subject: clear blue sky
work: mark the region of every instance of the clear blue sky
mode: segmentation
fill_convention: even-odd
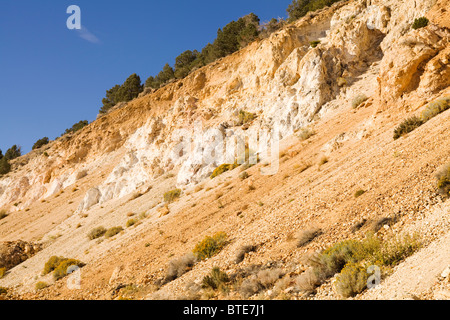
[[[109,1],[103,0],[38,0],[2,0],[0,10],[0,147],[4,152],[14,144],[20,145],[24,153],[29,152],[35,141],[46,136],[53,140],[79,120],[93,121],[96,117],[106,90],[122,82],[132,73],[137,73],[143,82],[151,75],[157,74],[166,62],[173,65],[175,57],[186,50],[200,49],[215,39],[217,30],[232,21],[253,11],[263,21],[286,16],[286,9],[293,0],[229,0],[225,1],[187,0],[160,1],[146,0]],[[84,33],[67,29],[66,22],[69,16],[66,12],[68,5],[78,5],[81,9],[81,21],[83,28],[88,29]]]

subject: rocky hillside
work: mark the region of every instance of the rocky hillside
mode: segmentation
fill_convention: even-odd
[[[419,115],[432,104],[448,102],[450,95],[450,21],[448,0],[357,0],[339,2],[331,7],[314,12],[234,54],[193,72],[187,77],[116,108],[76,133],[61,138],[12,162],[13,171],[0,179],[0,206],[9,214],[0,221],[0,242],[17,241],[34,249],[5,270],[0,286],[8,289],[10,298],[36,299],[51,298],[59,299],[174,298],[245,298],[342,299],[339,274],[308,281],[316,283],[305,287],[304,280],[314,267],[319,252],[344,240],[362,241],[370,233],[385,244],[400,234],[415,234],[420,242],[415,251],[383,269],[381,285],[356,295],[356,299],[377,298],[449,298],[450,233],[449,202],[437,189],[435,174],[450,161],[449,111],[444,110],[399,139],[393,140],[394,130],[407,118]],[[210,175],[221,165],[233,163],[235,154],[217,149],[217,141],[226,137],[241,139],[249,136],[248,151],[258,155],[259,163],[252,166],[244,164],[211,180]],[[66,279],[55,280],[51,274],[43,275],[44,265],[54,255],[83,261],[79,288],[68,288]],[[226,232],[226,239],[217,254],[200,261],[190,254],[200,241],[219,232]],[[214,267],[219,267],[228,275],[227,290],[201,289],[202,280]],[[266,150],[264,144],[253,144],[250,138],[263,134],[280,143],[280,149]],[[122,227],[119,234],[88,237],[92,229]],[[411,27],[414,20],[426,16],[430,24],[417,30]],[[44,289],[36,290],[36,283],[45,283]],[[167,198],[169,190],[176,199]]]

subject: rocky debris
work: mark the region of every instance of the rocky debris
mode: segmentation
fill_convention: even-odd
[[[0,243],[0,268],[5,268],[8,270],[13,268],[28,259],[41,250],[41,245],[34,243],[27,242],[18,240],[20,241],[4,242]]]

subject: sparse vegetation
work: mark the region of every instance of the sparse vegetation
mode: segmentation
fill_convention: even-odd
[[[339,293],[345,297],[352,296],[361,292],[366,288],[367,280],[367,266],[374,265],[386,269],[394,266],[418,250],[421,246],[421,242],[417,236],[405,235],[405,236],[393,239],[384,242],[377,237],[371,236],[362,241],[348,240],[339,243],[325,250],[317,257],[312,262],[315,275],[317,279],[317,283],[321,283],[338,272],[337,285]]]
[[[415,116],[412,117],[405,120],[395,129],[394,134],[394,140],[396,140],[405,135],[411,132],[422,125],[424,124],[423,120]]]
[[[95,228],[91,230],[88,234],[88,238],[91,240],[97,239],[101,237],[105,234],[107,230],[103,227],[101,226],[96,228]]]
[[[0,295],[5,294],[9,293],[8,292],[8,289],[4,287],[0,287]]]
[[[328,163],[329,161],[328,157],[324,156],[324,158],[323,156],[319,162],[319,167],[324,165]]]
[[[105,232],[105,238],[110,238],[118,234],[123,231],[123,228],[120,226],[116,226],[118,227],[113,227],[109,229]]]
[[[141,81],[140,77],[136,74],[131,74],[127,79],[122,85],[117,85],[112,88],[106,92],[106,97],[102,100],[103,106],[98,113],[105,114],[113,107],[117,104],[121,102],[127,102],[137,98],[139,94],[143,91],[143,85],[141,85]]]
[[[210,258],[220,252],[227,243],[227,234],[224,232],[219,232],[212,236],[208,236],[203,240],[196,245],[193,252],[199,260],[203,260],[209,258]]]
[[[261,270],[256,273],[243,281],[239,289],[240,294],[245,298],[248,298],[261,291],[267,289],[271,288],[285,273],[280,269],[276,268],[274,269],[267,269]]]
[[[421,17],[416,19],[415,19],[412,25],[412,28],[415,30],[428,26],[430,20],[425,17]]]
[[[450,197],[450,164],[448,164],[438,172],[436,176],[438,181],[437,182],[437,187],[439,191],[439,193],[446,197]],[[1,213],[0,215],[0,220],[1,218]]]
[[[243,172],[239,175],[239,177],[241,180],[245,180],[245,179],[249,178],[249,174],[245,171]]]
[[[164,201],[168,203],[172,203],[173,202],[181,196],[181,190],[179,189],[176,189],[169,191],[164,194]]]
[[[2,267],[4,268],[0,268],[0,279],[1,279],[5,276],[6,270],[6,268]]]
[[[355,109],[361,106],[364,102],[368,100],[368,97],[366,95],[362,94],[355,96],[354,99],[352,101],[352,108]]]

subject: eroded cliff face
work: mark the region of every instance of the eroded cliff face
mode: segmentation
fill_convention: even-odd
[[[449,56],[450,31],[442,24],[442,13],[432,13],[430,26],[417,30],[410,29],[414,19],[435,11],[436,4],[434,0],[376,1],[363,0],[343,2],[309,15],[264,39],[253,43],[244,49],[194,72],[184,79],[170,84],[155,92],[137,99],[99,119],[75,135],[59,139],[44,150],[32,152],[14,163],[15,171],[0,180],[0,206],[16,210],[23,209],[74,184],[86,174],[91,174],[106,166],[113,166],[111,172],[98,184],[92,186],[79,206],[79,211],[85,211],[94,206],[147,188],[154,178],[172,170],[177,174],[179,187],[197,183],[208,177],[220,161],[204,162],[205,154],[219,132],[228,137],[240,131],[248,135],[264,130],[282,140],[338,107],[332,103],[337,97],[351,97],[348,88],[363,73],[373,66],[380,67],[378,81],[366,90],[373,103],[378,103],[381,108],[402,107],[402,99],[407,100],[411,92],[427,99],[450,85]],[[257,118],[244,125],[238,121],[239,111],[254,113]],[[190,152],[180,152],[179,144],[184,141],[188,143]],[[317,40],[321,42],[313,49],[310,43]],[[195,132],[194,128],[201,126],[201,132]]]

